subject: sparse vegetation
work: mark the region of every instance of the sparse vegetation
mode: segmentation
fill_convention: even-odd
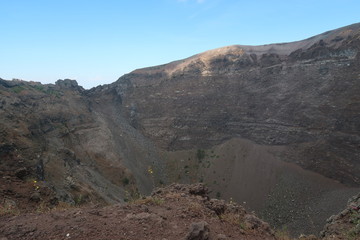
[[[16,86],[12,88],[11,87],[11,91],[18,94],[19,93],[23,91],[24,89],[25,91],[25,88],[21,86]]]
[[[360,214],[359,212],[355,210],[351,210],[350,217],[350,223],[354,224],[357,225],[355,224],[360,224]]]
[[[197,159],[200,161],[204,159],[206,155],[205,150],[201,149],[198,149],[196,155]]]
[[[220,199],[221,197],[221,193],[219,192],[216,193],[216,198]]]
[[[355,226],[353,227],[348,231],[346,235],[348,239],[349,240],[354,240],[359,238],[360,234],[360,214],[358,211],[352,210],[350,216],[349,222],[353,225]]]
[[[163,204],[165,200],[161,198],[151,197],[151,202],[156,205],[162,205]]]
[[[149,204],[154,205],[158,205],[158,206],[162,205],[165,201],[164,199],[156,197],[142,197],[140,198],[135,200],[129,203],[132,204],[141,205],[145,204],[143,205]]]
[[[204,181],[204,177],[202,175],[199,180],[200,183],[203,183]]]
[[[42,202],[37,206],[36,211],[38,213],[43,213],[48,212],[52,209],[51,208],[47,206],[44,202]]]
[[[74,200],[75,206],[78,206],[84,203],[85,201],[85,199],[83,195],[81,194],[80,194],[76,196],[75,195]]]
[[[278,229],[276,230],[275,233],[276,238],[280,240],[292,240],[292,238],[291,238],[288,230],[286,226],[282,227],[284,228]]]
[[[33,89],[37,91],[42,92],[42,93],[52,95],[57,97],[58,98],[62,97],[61,96],[60,92],[53,89],[48,89],[50,88],[43,86],[45,85],[35,85],[31,87],[33,88]]]
[[[153,176],[154,172],[152,166],[148,166],[148,170],[147,170],[150,175]]]
[[[130,182],[130,180],[126,177],[125,176],[122,180],[123,185],[125,186],[129,184]]]
[[[139,193],[140,192],[136,189],[132,188],[133,189],[125,190],[125,196],[123,200],[128,203],[132,203],[144,197]]]
[[[0,206],[0,216],[9,215],[16,216],[20,214],[20,210],[14,206]]]
[[[203,208],[199,203],[195,202],[191,202],[189,205],[188,210],[194,215],[199,216],[203,216]]]
[[[57,205],[53,208],[51,209],[52,211],[63,210],[68,209],[75,208],[78,206],[72,205],[69,203],[61,201],[59,201]]]
[[[45,94],[45,89],[43,85],[35,85],[32,87],[36,90],[41,91],[39,92],[44,92]]]
[[[241,229],[246,230],[247,228],[245,223],[242,218],[239,214],[231,213],[223,213],[225,214],[221,214],[219,217],[221,220],[234,225],[238,225]]]

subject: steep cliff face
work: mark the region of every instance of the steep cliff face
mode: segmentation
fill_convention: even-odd
[[[360,121],[360,100],[359,96],[360,84],[360,40],[359,23],[350,26],[325,33],[300,42],[256,46],[233,46],[212,50],[183,60],[160,66],[137,70],[122,77],[109,87],[117,90],[123,101],[122,110],[131,125],[138,129],[161,147],[168,150],[176,150],[196,148],[206,148],[223,142],[227,139],[238,137],[248,139],[260,144],[274,146],[279,145],[286,146],[286,153],[281,160],[297,163],[301,166],[351,186],[360,186],[360,168],[358,157]]]
[[[42,85],[38,83],[29,83],[21,81],[8,81],[0,80],[0,112],[1,116],[0,130],[1,175],[10,178],[15,175],[26,182],[35,181],[54,190],[59,200],[78,203],[83,201],[102,202],[121,202],[131,194],[148,193],[153,189],[153,177],[146,172],[149,166],[156,168],[162,164],[155,153],[153,144],[127,124],[117,112],[121,103],[117,95],[109,94],[101,100],[91,99],[84,90],[71,80],[60,80],[54,85]],[[6,182],[4,182],[2,191],[6,194]]]

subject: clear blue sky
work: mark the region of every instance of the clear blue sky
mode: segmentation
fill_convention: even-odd
[[[233,44],[254,45],[301,40],[314,35],[360,21],[360,0],[188,0],[19,0],[0,0],[0,77],[6,79],[16,78],[47,83],[53,83],[58,79],[70,78],[75,79],[86,88],[115,81],[122,75],[138,68],[162,64],[187,57],[211,49]]]

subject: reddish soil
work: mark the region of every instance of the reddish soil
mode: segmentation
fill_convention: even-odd
[[[97,207],[75,208],[47,211],[42,213],[6,214],[0,217],[0,240],[23,239],[76,239],[80,240],[101,239],[177,239],[277,239],[267,223],[248,213],[241,206],[214,199],[209,199],[206,187],[200,184],[194,185],[183,185],[175,184],[168,187],[155,191],[152,196],[135,200],[126,205],[114,205],[101,208]]]
[[[16,215],[22,213],[27,213],[37,211],[43,212],[46,209],[51,209],[55,207],[59,202],[54,191],[49,188],[50,187],[45,186],[44,182],[34,180],[34,178],[21,179],[15,175],[18,175],[25,171],[25,168],[19,171],[14,175],[12,172],[2,172],[0,175],[4,175],[0,179],[0,215],[5,215],[9,214]]]

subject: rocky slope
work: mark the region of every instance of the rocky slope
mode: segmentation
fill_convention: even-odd
[[[153,187],[153,177],[147,173],[148,165],[156,169],[161,163],[152,143],[127,124],[118,113],[119,101],[116,96],[108,94],[105,99],[100,100],[87,98],[85,91],[73,80],[60,80],[54,85],[42,85],[38,83],[29,83],[21,81],[8,81],[0,80],[0,125],[1,187],[3,198],[13,201],[19,197],[11,179],[23,180],[18,185],[28,184],[36,181],[54,191],[59,201],[74,203],[85,201],[112,203],[117,202],[123,202],[127,195],[150,193]]]
[[[320,231],[320,226],[331,212],[335,213],[341,209],[348,198],[357,192],[360,184],[360,164],[359,160],[360,100],[359,96],[360,86],[360,24],[355,24],[297,42],[260,46],[245,46],[237,45],[213,50],[182,60],[159,66],[136,70],[122,77],[116,82],[104,88],[100,87],[92,90],[94,95],[105,95],[110,91],[116,91],[122,100],[121,111],[130,124],[155,142],[169,161],[188,162],[188,164],[172,164],[171,170],[177,169],[180,173],[175,180],[192,181],[204,180],[228,198],[236,196],[237,201],[255,203],[250,208],[259,212],[273,225],[279,226],[290,223],[292,232],[299,225],[310,220],[312,226],[305,227],[305,232]],[[196,150],[206,150],[209,164],[218,166],[199,173],[196,155]],[[291,164],[280,166],[282,170],[266,171],[266,167],[276,162]],[[301,213],[309,212],[304,216],[294,220],[294,215],[283,217],[290,212],[298,211],[296,206],[304,206],[298,209]],[[222,155],[212,154],[224,144],[229,148]],[[293,170],[297,166],[320,175],[309,178],[309,172]],[[320,211],[316,212],[303,202],[314,204]],[[333,202],[334,206],[330,209],[326,207],[328,202]],[[245,166],[251,166],[244,174],[241,170]],[[275,208],[277,213],[271,213],[267,210]],[[180,169],[194,165],[194,169]],[[191,179],[186,175],[195,171]],[[216,178],[216,173],[225,176]],[[253,197],[248,196],[248,192],[252,192]],[[326,181],[319,180],[326,176]]]
[[[244,203],[247,208],[255,211],[273,226],[280,228],[287,227],[294,235],[319,232],[329,216],[340,211],[349,197],[359,192],[360,178],[359,147],[360,113],[360,24],[355,24],[297,42],[256,46],[237,45],[208,51],[186,59],[159,66],[136,70],[122,77],[112,84],[84,90],[73,80],[59,80],[54,86],[18,80],[8,81],[0,79],[0,191],[2,211],[30,210],[41,204],[50,208],[61,202],[79,204],[87,202],[100,203],[124,202],[141,194],[149,194],[155,186],[175,182],[206,182],[216,196]]]
[[[323,231],[321,232],[321,236],[325,239],[351,239],[349,240],[356,239],[360,239],[360,194],[350,198],[346,207],[343,211],[336,215],[331,216],[327,221]]]
[[[218,240],[245,239],[252,240],[263,239],[272,240],[279,239],[269,225],[250,213],[246,212],[244,208],[234,203],[227,203],[222,200],[208,198],[208,189],[202,185],[183,185],[175,184],[168,187],[156,190],[151,196],[137,200],[125,206],[115,205],[103,208],[94,207],[88,208],[77,208],[65,210],[53,210],[48,212],[34,213],[18,216],[0,216],[0,237],[7,240],[18,239],[87,239],[157,239]]]

